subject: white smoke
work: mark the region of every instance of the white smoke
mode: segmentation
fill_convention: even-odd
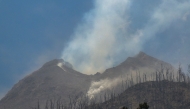
[[[189,11],[187,12],[186,12],[184,16],[182,18],[183,21],[187,21],[188,18],[190,14],[190,11]]]
[[[161,32],[170,27],[172,23],[176,22],[178,20],[183,19],[183,17],[188,15],[187,13],[190,9],[190,1],[186,0],[178,1],[180,0],[162,0],[162,3],[155,9],[148,22],[144,27],[136,31],[135,34],[129,34],[130,23],[129,16],[130,9],[134,9],[131,7],[132,0],[95,0],[95,5],[94,9],[89,12],[90,13],[85,14],[83,22],[78,26],[74,34],[73,39],[64,49],[62,56],[63,59],[69,62],[73,65],[75,69],[80,71],[86,74],[93,74],[98,71],[100,72],[109,67],[112,67],[115,63],[119,63],[128,57],[128,56],[133,55],[143,49],[143,45],[150,39],[155,37],[157,33]]]
[[[90,99],[93,98],[102,91],[104,91],[108,89],[110,89],[110,90],[118,84],[122,82],[121,78],[109,79],[108,78],[98,81],[94,81],[92,82],[90,87],[87,93],[87,95]]]
[[[188,11],[189,13],[190,7],[190,1],[186,1],[170,0],[162,0],[162,4],[159,6],[157,8],[152,15],[149,21],[144,28],[141,29],[142,34],[142,38],[139,39],[142,40],[145,42],[152,37],[154,37],[156,34],[157,33],[161,32],[170,27],[172,23],[174,23],[179,20],[182,19],[183,19],[184,15],[186,15]]]
[[[120,93],[127,89],[128,86],[136,85],[134,84],[145,82],[143,81],[156,81],[156,73],[154,68],[142,67],[140,68],[139,66],[138,70],[141,72],[139,72],[136,70],[132,70],[132,69],[125,74],[123,75],[118,75],[118,77],[113,78],[115,79],[106,78],[99,81],[92,81],[91,85],[87,93],[87,95],[90,99],[95,98],[101,95],[102,94],[109,93],[109,91],[111,91],[115,93],[115,94]],[[163,77],[167,77],[169,71],[170,72],[169,76],[171,73],[174,77],[173,81],[177,81],[177,71],[175,71],[175,69],[169,67],[169,66],[165,68],[164,69],[162,74],[165,76]],[[146,75],[146,80],[145,80],[144,75]],[[161,78],[161,80],[164,80],[164,78]],[[159,69],[158,71],[160,71]],[[167,71],[168,69],[168,73]]]
[[[127,38],[126,37],[127,33],[126,32],[129,21],[128,23],[127,18],[127,10],[129,9],[130,5],[130,0],[95,0],[95,8],[85,15],[84,22],[78,26],[78,27],[74,35],[73,39],[64,50],[63,53],[62,58],[66,60],[72,64],[76,69],[82,72],[88,74],[92,74],[97,72],[95,71],[103,71],[104,69],[109,67],[113,65],[115,61],[115,58],[119,56],[122,52],[127,51],[131,51],[127,49],[132,47],[130,47],[125,46]],[[131,53],[133,53],[132,50]]]

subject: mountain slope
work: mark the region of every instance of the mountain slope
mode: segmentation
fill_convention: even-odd
[[[190,102],[189,104],[190,98],[190,84],[183,82],[173,82],[165,80],[164,81],[156,82],[150,81],[152,82],[147,82],[138,84],[131,87],[126,90],[117,97],[107,101],[101,104],[99,109],[117,109],[122,106],[125,106],[129,108],[130,109],[135,109],[137,108],[139,103],[147,102],[150,107],[150,109],[189,109],[190,107]]]
[[[63,60],[57,60],[57,59],[47,63],[41,68],[23,79],[16,84],[14,86],[2,100],[1,99],[0,105],[0,109],[14,109],[25,109],[35,106],[38,101],[45,101],[49,99],[60,98],[62,98],[64,102],[68,101],[68,96],[71,95],[76,95],[87,90],[90,84],[90,80],[89,76],[80,73],[70,68],[65,65],[59,65],[61,64]],[[40,103],[43,104],[45,103]]]
[[[14,86],[6,95],[0,102],[0,109],[26,109],[30,107],[36,107],[38,100],[43,107],[46,101],[50,99],[56,100],[61,98],[64,104],[69,103],[69,96],[74,96],[79,95],[82,93],[88,94],[95,95],[103,91],[109,90],[116,86],[120,86],[122,84],[122,80],[129,80],[133,79],[133,81],[138,83],[139,79],[136,78],[137,74],[136,71],[142,77],[146,72],[147,76],[147,79],[152,79],[150,78],[156,70],[161,69],[161,65],[168,68],[173,68],[171,65],[163,61],[159,60],[144,53],[140,52],[139,54],[134,57],[127,58],[124,62],[117,66],[106,70],[101,74],[98,73],[94,75],[86,75],[76,71],[72,69],[72,65],[60,59],[56,59],[46,63],[38,70],[21,80],[16,84]]]
[[[110,92],[114,91],[117,94],[122,93],[120,92],[127,88],[126,87],[133,85],[137,83],[140,83],[144,81],[155,81],[156,79],[156,74],[162,72],[162,76],[166,77],[166,75],[170,75],[174,77],[176,77],[176,75],[173,70],[175,70],[172,66],[171,64],[165,62],[148,55],[143,52],[140,52],[140,53],[133,57],[129,57],[123,62],[119,65],[115,67],[107,69],[106,71],[101,74],[98,73],[94,75],[93,80],[88,92],[88,96],[93,97],[105,96],[104,95],[105,93],[109,91]],[[165,78],[159,78],[163,80]]]
[[[170,69],[170,70],[174,69],[171,64],[165,62],[161,60],[155,58],[146,54],[143,52],[139,52],[139,54],[138,54],[134,57],[129,57],[123,62],[119,65],[115,67],[105,70],[105,71],[101,76],[101,78],[105,78],[109,77],[110,78],[114,78],[118,76],[122,76],[128,74],[126,75],[131,76],[131,74],[135,76],[136,72],[138,72],[142,75],[144,73],[150,74],[150,73],[161,70],[161,67]]]

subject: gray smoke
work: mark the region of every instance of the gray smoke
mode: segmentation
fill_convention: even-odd
[[[122,82],[121,78],[109,79],[108,78],[98,81],[94,81],[92,82],[90,87],[87,93],[87,95],[90,99],[93,98],[102,91],[108,90],[106,89],[112,90],[113,87],[115,87]]]
[[[160,5],[154,9],[154,11],[151,16],[148,22],[140,29],[134,32],[130,32],[130,18],[129,14],[131,7],[132,0],[95,0],[94,5],[94,9],[85,14],[84,18],[81,24],[79,24],[75,32],[72,37],[73,38],[64,49],[62,54],[62,58],[72,64],[75,69],[83,73],[88,74],[93,74],[97,72],[97,71],[101,72],[107,68],[111,67],[114,65],[119,63],[125,59],[129,56],[133,55],[143,49],[143,45],[150,39],[155,37],[158,32],[161,32],[170,27],[170,25],[180,19],[186,20],[189,14],[190,6],[190,1],[186,0],[182,1],[176,0],[162,0]]]

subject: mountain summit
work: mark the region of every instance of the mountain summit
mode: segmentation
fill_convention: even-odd
[[[73,67],[70,63],[65,61],[62,59],[55,59],[53,60],[48,62],[43,65],[42,67],[55,66],[57,65],[61,67],[64,66],[65,66],[72,69]]]
[[[152,73],[153,72],[154,72],[158,71],[162,69],[163,68],[161,67],[166,68],[171,70],[175,68],[170,64],[161,60],[155,58],[151,56],[150,56],[143,52],[139,52],[136,56],[132,57],[128,57],[125,61],[118,65],[118,66],[110,68],[105,70],[105,72],[103,72],[100,78],[102,79],[103,78],[114,78],[122,75],[122,76],[126,75],[130,76],[136,74],[136,72],[140,72],[141,76],[142,75],[146,73],[148,75]]]

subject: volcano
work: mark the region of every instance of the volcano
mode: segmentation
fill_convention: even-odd
[[[93,81],[98,81],[107,78],[111,79],[124,75],[128,76],[135,75],[136,70],[137,71],[141,74],[147,73],[147,78],[154,72],[158,70],[163,66],[169,68],[174,68],[170,64],[150,56],[143,52],[140,52],[140,53],[133,57],[129,57],[123,62],[119,65],[112,68],[107,69],[102,73],[98,73],[94,75],[86,75],[77,71],[73,69],[72,65],[62,59],[55,59],[46,63],[39,69],[35,71],[21,80],[13,86],[11,90],[0,100],[0,109],[26,109],[34,107],[36,107],[37,103],[38,102],[39,102],[43,105],[45,105],[46,101],[52,99],[50,100],[62,99],[63,103],[69,103],[69,98],[73,96],[77,96],[82,94],[86,94],[89,89],[90,88]]]

